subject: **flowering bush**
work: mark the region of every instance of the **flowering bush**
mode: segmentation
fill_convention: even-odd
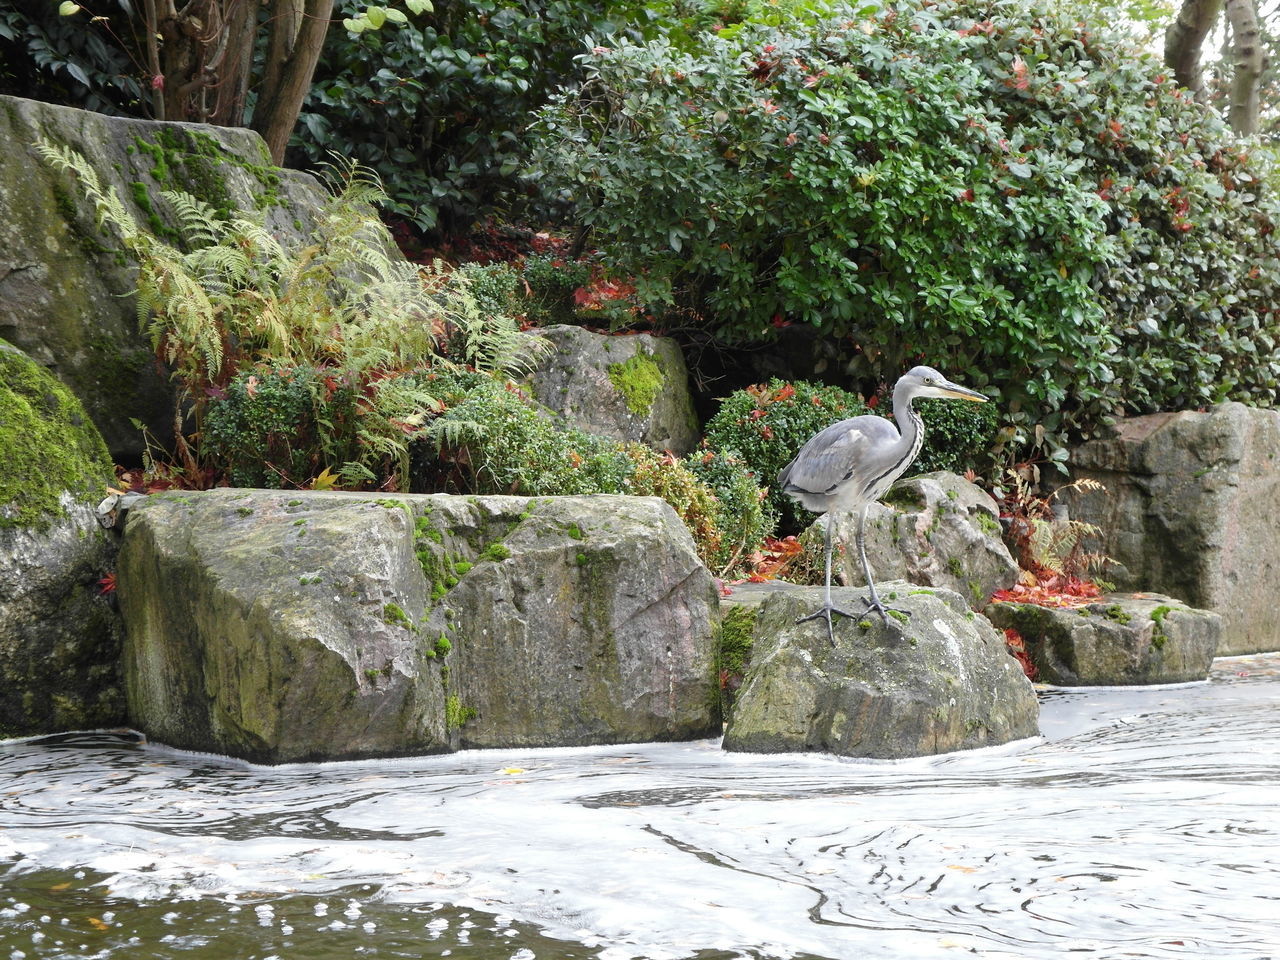
[[[1271,403],[1280,373],[1274,309],[1280,272],[1272,235],[1280,207],[1267,183],[1265,158],[1233,138],[1119,29],[1048,0],[895,0],[879,8],[851,8],[817,22],[776,26],[746,23],[709,40],[701,53],[684,53],[661,40],[597,46],[585,60],[586,80],[542,111],[536,173],[572,200],[615,266],[636,277],[641,296],[652,303],[688,300],[725,339],[762,340],[780,323],[807,322],[845,343],[855,377],[889,383],[921,357],[998,399],[1008,441],[1045,444],[1059,460],[1066,434],[1087,434],[1113,413],[1200,405],[1228,398]]]

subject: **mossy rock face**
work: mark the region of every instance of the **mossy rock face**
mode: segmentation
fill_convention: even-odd
[[[117,670],[120,641],[120,623],[108,599],[100,595],[97,582],[113,569],[116,544],[97,524],[92,505],[101,499],[112,473],[105,445],[77,399],[46,370],[12,346],[0,340],[0,736],[41,733],[115,724],[123,721],[123,703]]]
[[[111,461],[103,439],[74,395],[50,373],[17,348],[0,339],[0,529],[40,528],[67,514],[63,495],[87,502],[100,500],[113,474]]]
[[[81,399],[118,462],[138,462],[142,453],[142,437],[129,418],[141,419],[159,438],[171,434],[174,394],[166,373],[154,362],[151,346],[139,331],[133,291],[137,273],[116,235],[95,225],[93,212],[70,177],[50,168],[31,145],[40,138],[70,147],[84,156],[106,185],[113,186],[138,223],[171,240],[173,222],[160,191],[179,190],[192,193],[224,212],[260,213],[278,234],[297,235],[295,221],[308,224],[324,193],[311,177],[271,167],[260,136],[244,129],[126,119],[0,95],[0,332],[54,373]]]
[[[1201,412],[1158,413],[1119,421],[1113,436],[1082,443],[1071,451],[1072,476],[1097,480],[1106,489],[1072,490],[1068,502],[1072,518],[1098,525],[1100,535],[1089,545],[1114,560],[1104,575],[1121,590],[1154,591],[1183,599],[1190,606],[1219,613],[1223,622],[1219,656],[1280,650],[1280,632],[1275,623],[1275,598],[1280,585],[1280,537],[1276,536],[1276,518],[1280,510],[1280,411],[1251,408],[1232,401]]]
[[[725,733],[725,749],[749,752],[821,751],[846,756],[886,759],[922,756],[1000,744],[1037,735],[1038,706],[1034,690],[1006,648],[1003,638],[980,616],[973,614],[959,595],[947,590],[924,590],[899,580],[877,585],[882,599],[908,616],[883,621],[877,616],[835,619],[833,645],[824,620],[795,623],[816,610],[822,602],[822,588],[804,587],[776,590],[761,605],[755,622],[752,660]],[[851,611],[861,609],[862,591],[839,587],[832,592],[835,605]]]
[[[697,738],[719,730],[713,639],[717,595],[713,579],[697,559],[691,538],[669,506],[656,498],[604,497],[521,498],[412,495],[372,498],[357,493],[225,490],[152,496],[130,508],[120,566],[121,607],[129,630],[124,659],[131,722],[157,741],[268,762],[424,754],[466,747],[559,746]]]
[[[1063,686],[1117,686],[1159,684],[1205,680],[1222,635],[1222,619],[1217,613],[1191,608],[1177,600],[1153,594],[1132,595],[1114,594],[1100,602],[1074,608],[1050,608],[1030,604],[994,603],[984,612],[996,626],[1017,630],[1041,681]]]
[[[571,424],[589,432],[642,443],[683,456],[693,449],[698,439],[698,425],[688,385],[688,374],[682,353],[674,341],[645,334],[619,337],[598,334],[573,325],[556,325],[536,331],[551,343],[552,349],[541,357],[529,381],[535,400],[565,417]]]

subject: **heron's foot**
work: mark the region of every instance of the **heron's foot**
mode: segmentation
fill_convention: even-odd
[[[797,624],[819,619],[826,620],[830,642],[835,645],[832,615],[842,616],[851,619],[857,619],[860,615],[849,612],[829,604],[825,604],[813,614],[797,618],[795,622]]]
[[[894,615],[896,620],[904,621],[911,616],[911,611],[887,606],[873,593],[871,597],[861,599],[865,609],[865,613],[875,612],[879,615],[883,623],[888,625],[888,615]]]

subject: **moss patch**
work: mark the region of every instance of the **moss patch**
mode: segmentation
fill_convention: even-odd
[[[638,415],[647,415],[665,385],[665,376],[659,364],[648,354],[638,353],[626,361],[608,365],[607,370],[609,380],[623,396],[630,411]]]
[[[0,339],[0,477],[0,528],[36,526],[43,527],[65,512],[59,501],[63,491],[85,498],[101,495],[112,476],[111,461],[103,439],[87,416],[79,400],[49,372],[8,343]]]
[[[759,608],[742,605],[729,605],[725,610],[717,632],[716,645],[716,660],[722,708],[726,711],[732,706],[736,691],[741,684],[751,659],[754,629]]]

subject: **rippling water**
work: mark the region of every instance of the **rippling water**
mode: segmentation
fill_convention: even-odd
[[[0,743],[0,958],[243,958],[454,957],[480,960],[814,958],[1185,958],[1216,960],[1280,957],[1280,655],[1219,661],[1210,683],[1155,689],[1047,691],[1042,695],[1042,738],[994,750],[899,762],[724,754],[716,741],[566,750],[487,751],[421,759],[265,768],[148,745],[129,734],[89,734]]]

